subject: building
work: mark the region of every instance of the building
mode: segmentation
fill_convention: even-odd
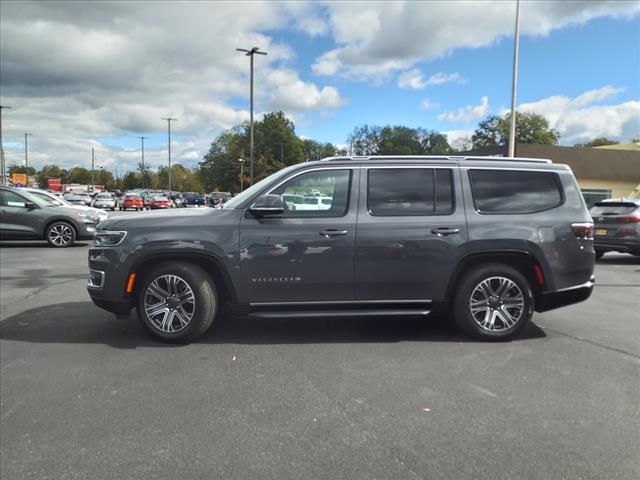
[[[589,207],[596,202],[605,198],[640,198],[640,145],[636,144],[606,146],[593,148],[585,147],[569,147],[550,145],[526,144],[516,144],[516,156],[521,157],[550,159],[555,163],[567,164],[572,170],[578,181],[580,188]],[[508,146],[484,147],[460,154],[486,156],[490,155],[507,156]]]

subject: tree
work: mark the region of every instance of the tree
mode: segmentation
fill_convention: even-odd
[[[90,185],[92,181],[92,172],[82,167],[73,167],[69,172],[68,182],[81,184]],[[94,174],[94,179],[95,183],[98,183],[98,173],[97,170]]]
[[[614,140],[609,139],[605,137],[598,137],[589,142],[582,144],[576,144],[573,146],[578,147],[594,147],[611,145],[615,145],[619,144],[619,142]]]
[[[8,170],[8,174],[10,177],[13,173],[22,174],[27,173],[29,177],[34,177],[36,174],[36,170],[32,167],[28,167],[28,169],[23,166],[14,164],[15,165],[10,166]]]
[[[549,123],[543,116],[533,113],[524,113],[516,112],[516,143],[525,144],[541,144],[554,145],[558,143],[559,134],[556,130],[549,127]],[[509,143],[510,121],[510,113],[502,117],[492,115],[483,120],[473,134],[472,137],[473,148],[479,148],[493,146],[501,146]]]
[[[304,159],[308,161],[312,161],[319,160],[326,157],[335,156],[337,153],[336,147],[330,143],[322,143],[315,141],[311,139],[302,139],[302,146],[304,154]]]
[[[387,126],[383,127],[364,125],[355,128],[348,138],[349,145],[354,155],[443,155],[451,152],[451,148],[445,135],[439,132],[426,130],[420,128],[415,129],[404,126]]]
[[[49,178],[60,179],[62,183],[69,183],[68,180],[69,174],[67,171],[56,165],[45,165],[36,175],[36,179],[38,184],[40,188],[47,188],[48,186],[47,179]]]
[[[122,179],[122,185],[125,190],[132,190],[140,187],[141,185],[137,176],[135,172],[130,172],[126,173]]]

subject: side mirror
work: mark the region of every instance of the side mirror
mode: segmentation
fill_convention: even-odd
[[[254,204],[248,209],[251,213],[257,216],[274,215],[282,214],[285,210],[283,198],[279,195],[267,194],[258,198]]]
[[[36,204],[32,202],[28,201],[23,205],[29,210],[32,210],[38,208]]]

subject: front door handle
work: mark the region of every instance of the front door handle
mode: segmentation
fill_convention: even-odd
[[[323,230],[319,232],[320,235],[325,237],[326,238],[330,238],[336,236],[348,235],[348,231],[346,230],[326,229],[328,230]]]
[[[457,228],[439,227],[431,230],[431,233],[435,234],[438,236],[445,236],[459,233],[460,230]]]

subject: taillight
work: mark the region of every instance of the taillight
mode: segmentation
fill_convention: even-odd
[[[616,217],[615,220],[616,222],[625,223],[640,223],[640,213],[633,213],[633,214]]]
[[[576,237],[580,239],[593,239],[593,223],[572,223],[571,228]]]

